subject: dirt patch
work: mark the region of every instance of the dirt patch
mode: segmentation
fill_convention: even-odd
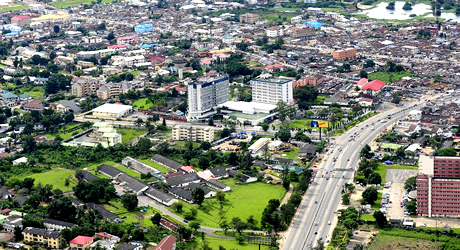
[[[372,244],[369,248],[371,250],[377,250],[400,249],[439,249],[439,243],[434,242],[427,240],[419,239],[404,237],[391,236],[391,235],[378,234]]]
[[[351,237],[346,249],[353,249],[356,245],[361,244],[366,246],[371,243],[371,238],[377,234],[378,230],[372,227],[367,226],[369,225],[364,225],[354,232],[354,235]],[[358,234],[355,233],[358,232]]]
[[[418,172],[418,170],[414,170],[394,169],[388,169],[386,174],[386,178],[385,178],[387,182],[390,181],[394,183],[404,183],[406,179],[410,178],[408,177],[416,176]]]
[[[229,150],[227,151],[237,151],[235,150],[240,148],[236,145],[231,145],[232,141],[239,142],[247,142],[247,139],[232,139],[234,140],[225,141],[222,143],[216,146],[212,147],[212,149],[216,150],[220,147],[222,151],[225,151],[227,147]]]

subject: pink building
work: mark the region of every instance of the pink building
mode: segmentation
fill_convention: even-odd
[[[29,25],[31,22],[31,17],[27,15],[22,15],[18,16],[15,16],[11,18],[11,23],[16,25],[22,27]]]
[[[133,44],[133,43],[137,42],[137,37],[133,35],[134,36],[129,36],[121,37],[117,39],[117,44],[125,45],[129,44]]]

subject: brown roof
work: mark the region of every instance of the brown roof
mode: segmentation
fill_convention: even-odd
[[[43,103],[39,100],[34,100],[24,105],[25,108],[42,109],[43,107]]]

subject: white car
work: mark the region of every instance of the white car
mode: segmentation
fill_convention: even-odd
[[[326,223],[329,225],[331,225],[331,222],[329,221]]]

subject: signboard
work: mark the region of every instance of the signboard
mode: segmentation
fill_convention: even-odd
[[[327,128],[328,126],[328,122],[322,121],[318,121],[318,124],[320,128]]]
[[[328,122],[324,121],[311,121],[311,127],[315,127],[326,128],[328,127]]]

